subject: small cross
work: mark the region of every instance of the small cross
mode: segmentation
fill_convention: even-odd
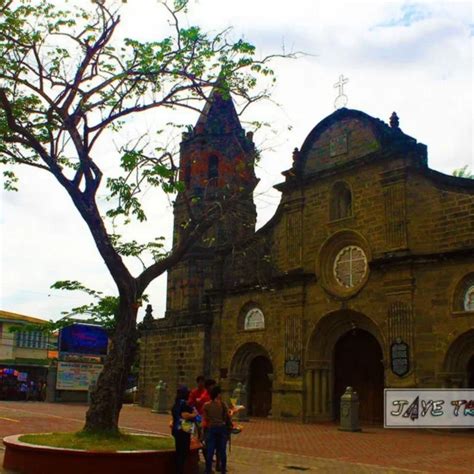
[[[345,77],[341,74],[339,78],[339,80],[335,85],[334,83],[334,88],[338,87],[339,89],[338,93],[340,94],[338,95],[344,95],[343,87],[347,82],[348,84],[349,80],[348,78],[343,78]]]
[[[341,74],[339,78],[339,80],[335,85],[334,83],[334,88],[338,88],[339,89],[338,94],[335,101],[335,108],[339,108],[344,107],[347,103],[347,97],[344,93],[343,86],[350,81],[349,80],[348,78],[343,78],[345,77]]]

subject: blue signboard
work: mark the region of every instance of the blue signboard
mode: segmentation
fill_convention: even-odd
[[[101,356],[107,354],[108,340],[107,332],[101,327],[92,325],[77,323],[79,324],[73,324],[60,330],[59,343],[59,351],[62,353],[79,354]]]

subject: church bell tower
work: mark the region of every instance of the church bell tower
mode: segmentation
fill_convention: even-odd
[[[195,126],[189,131],[184,133],[180,148],[180,180],[186,188],[179,193],[174,204],[174,226],[173,245],[177,244],[189,220],[189,209],[197,217],[211,206],[230,197],[233,203],[212,226],[200,240],[194,243],[181,262],[168,273],[167,294],[167,315],[192,315],[206,310],[205,290],[218,289],[222,270],[218,256],[220,249],[246,240],[255,233],[256,211],[252,193],[258,181],[254,173],[255,150],[252,133],[245,133],[239,119],[232,99],[228,93],[215,88],[211,93],[203,110]]]

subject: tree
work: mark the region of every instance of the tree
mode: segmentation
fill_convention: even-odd
[[[452,175],[457,177],[461,177],[470,179],[474,179],[474,173],[471,172],[468,165],[466,165],[458,169],[453,170]]]
[[[254,46],[242,40],[230,41],[227,30],[211,36],[195,26],[182,27],[180,21],[189,0],[175,0],[173,4],[164,3],[172,33],[161,40],[146,43],[129,38],[117,43],[114,36],[120,23],[119,11],[98,0],[87,8],[61,9],[45,0],[0,0],[0,162],[8,166],[4,173],[6,189],[16,190],[17,182],[12,166],[21,165],[51,174],[67,193],[86,224],[117,288],[118,305],[112,344],[86,416],[84,430],[116,434],[123,393],[137,345],[136,316],[144,291],[153,280],[175,265],[235,199],[235,190],[231,190],[224,201],[192,213],[179,239],[170,252],[163,252],[158,241],[143,244],[124,242],[108,228],[108,221],[102,215],[97,196],[100,188],[114,205],[106,213],[106,218],[145,221],[146,216],[138,197],[143,186],[159,186],[167,192],[185,191],[178,179],[172,153],[164,147],[154,147],[146,135],[119,147],[116,154],[121,173],[118,177],[105,179],[97,148],[101,140],[110,142],[111,133],[120,131],[134,116],[156,109],[185,109],[199,112],[211,90],[238,96],[246,106],[268,95],[267,90],[251,95],[259,77],[266,76],[273,80],[268,64],[271,56],[256,60]],[[123,254],[139,256],[146,251],[151,251],[154,260],[135,278],[122,259]]]

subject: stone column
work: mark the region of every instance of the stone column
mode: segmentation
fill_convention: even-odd
[[[314,369],[313,372],[314,387],[313,391],[314,403],[314,412],[313,414],[317,416],[321,413],[321,398],[320,394],[321,390],[321,383],[320,370],[318,369]]]
[[[320,369],[321,383],[321,414],[324,415],[328,415],[328,387],[328,379],[329,373],[328,369]]]
[[[330,375],[329,362],[325,360],[320,361],[311,361],[305,375],[306,389],[306,415],[309,420],[322,420],[331,418],[330,401]]]
[[[308,419],[313,415],[314,411],[314,397],[313,374],[313,370],[306,370],[305,377],[305,381],[306,409],[306,416]]]

